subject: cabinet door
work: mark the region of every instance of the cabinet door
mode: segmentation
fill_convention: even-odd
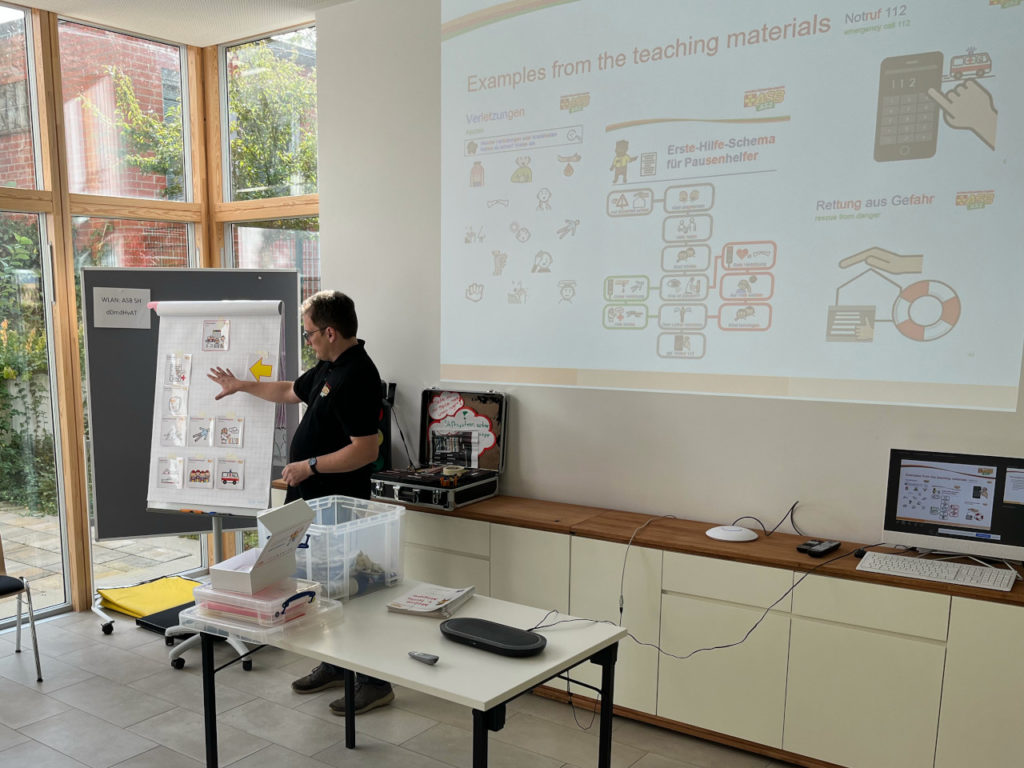
[[[1024,608],[956,597],[952,603],[935,768],[960,768],[971,765],[1000,766],[1021,765],[1024,753],[1024,737],[1021,726],[1021,697],[1024,690]]]
[[[767,614],[745,641],[734,647],[700,652],[684,660],[663,656],[660,661],[657,712],[660,716],[774,747],[781,747],[786,689],[786,670],[790,619],[787,613],[773,610]],[[764,614],[764,608],[719,602],[704,598],[665,593],[662,598],[662,624],[661,645],[669,653],[681,656],[697,650],[738,642]],[[774,595],[779,596],[787,586]]]
[[[657,644],[659,633],[660,592],[662,551],[633,546],[629,548],[628,560],[624,560],[626,545],[575,537],[571,541],[571,569],[569,611],[573,616],[619,622],[619,593],[623,591],[623,606],[622,625],[641,641]],[[641,646],[625,637],[620,643],[616,667],[614,700],[617,705],[652,714],[656,712],[658,656],[656,648]],[[600,685],[600,668],[593,665],[582,665],[571,672],[574,678],[593,685]],[[574,685],[573,692],[596,698],[596,694],[588,689]]]
[[[794,595],[784,746],[787,750],[853,768],[898,765],[908,768],[924,768],[933,764],[942,683],[949,598],[941,595],[812,575],[796,588]]]
[[[772,746],[781,747],[784,712],[790,600],[787,590],[792,586],[793,571],[678,553],[666,553],[664,561],[661,646],[670,653],[684,656],[698,649],[733,644],[742,639],[760,619],[760,623],[739,646],[702,651],[682,660],[663,656],[660,661],[657,715]],[[774,603],[775,607],[765,616],[765,610]]]
[[[902,768],[925,768],[933,762],[945,647],[940,643],[793,617],[792,623],[791,654],[787,698],[784,749],[851,768],[876,768],[883,765],[898,765]]]
[[[491,524],[490,584],[492,597],[549,610],[568,611],[569,599],[569,535],[535,530],[497,524]]]
[[[403,528],[406,579],[456,587],[475,585],[477,594],[490,595],[490,525],[484,522],[450,517],[408,509]]]

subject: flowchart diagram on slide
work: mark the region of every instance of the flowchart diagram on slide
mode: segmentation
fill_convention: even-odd
[[[649,274],[611,274],[603,280],[603,327],[611,332],[643,331],[653,326],[659,329],[654,342],[657,357],[696,360],[706,356],[711,333],[764,333],[771,328],[778,244],[772,239],[729,241],[717,248],[713,246],[715,191],[714,183],[669,184],[662,189],[651,187],[614,188],[606,194],[605,215],[612,219],[650,217],[659,226],[660,253]],[[627,142],[619,141],[613,166],[613,184],[626,181],[629,159]]]

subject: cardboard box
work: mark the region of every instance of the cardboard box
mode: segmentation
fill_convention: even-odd
[[[268,537],[261,548],[254,548],[210,567],[211,585],[214,589],[251,595],[292,575],[295,569],[295,550],[302,539],[314,517],[314,512],[304,500],[297,500],[283,506],[267,510],[257,515],[257,521]]]

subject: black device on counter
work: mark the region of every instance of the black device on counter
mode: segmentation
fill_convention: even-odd
[[[841,546],[841,542],[836,540],[808,540],[797,546],[797,550],[813,557],[821,557],[836,550]]]

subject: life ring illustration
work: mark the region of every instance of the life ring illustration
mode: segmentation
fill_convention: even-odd
[[[902,289],[893,305],[892,312],[893,321],[900,333],[910,339],[917,341],[930,341],[940,338],[950,332],[960,318],[961,306],[959,297],[951,287],[943,282],[932,280],[920,280]]]

